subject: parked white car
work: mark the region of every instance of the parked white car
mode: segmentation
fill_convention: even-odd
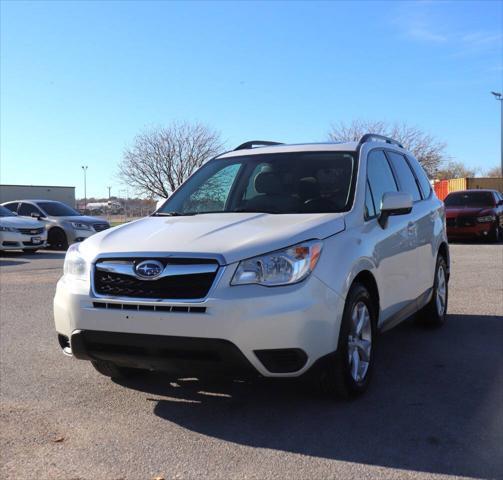
[[[5,202],[3,206],[22,217],[28,218],[32,217],[37,219],[45,224],[48,234],[48,242],[51,248],[60,249],[67,249],[69,244],[82,241],[99,231],[102,231],[110,227],[109,223],[101,218],[88,216],[83,215],[76,210],[61,202],[52,200],[42,200],[30,199],[28,200],[20,200]]]
[[[151,216],[100,233],[69,249],[54,301],[55,323],[61,346],[66,354],[91,361],[98,371],[113,378],[143,369],[164,370],[176,375],[198,376],[207,373],[225,373],[236,376],[294,377],[314,375],[325,389],[344,398],[362,393],[367,387],[373,370],[376,335],[416,313],[428,324],[441,325],[445,320],[448,296],[449,256],[443,203],[434,195],[427,177],[417,160],[394,140],[367,133],[358,143],[288,145],[251,141],[206,163]]]
[[[46,246],[47,234],[44,224],[35,220],[24,219],[19,217],[8,209],[0,205],[0,251],[13,250],[22,250],[26,253],[35,253],[38,249]]]

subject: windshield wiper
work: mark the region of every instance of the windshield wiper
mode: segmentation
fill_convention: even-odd
[[[151,215],[154,216],[174,216],[172,217],[179,216],[184,216],[188,214],[186,214],[174,211],[170,211],[172,212],[156,212]]]
[[[278,213],[277,211],[267,210],[250,209],[244,208],[236,208],[238,209],[234,209],[233,212],[238,213],[261,213],[272,214],[276,214]]]

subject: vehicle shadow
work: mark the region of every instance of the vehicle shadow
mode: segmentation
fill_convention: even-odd
[[[350,402],[334,401],[318,394],[299,381],[266,381],[217,383],[183,380],[172,383],[160,374],[150,374],[120,384],[149,394],[148,400],[154,402],[154,413],[160,417],[195,432],[238,444],[332,459],[425,472],[491,478],[499,477],[503,473],[501,404],[503,316],[450,315],[443,329],[428,329],[406,322],[381,336],[377,352],[377,364],[372,386],[364,397]]]
[[[15,265],[25,263],[29,261],[45,260],[50,259],[64,259],[66,251],[56,251],[40,250],[36,252],[31,254],[27,254],[23,252],[12,251],[6,252],[5,251],[0,253],[0,265]]]

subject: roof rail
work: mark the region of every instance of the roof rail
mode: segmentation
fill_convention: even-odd
[[[382,141],[389,144],[393,144],[399,146],[400,148],[404,148],[402,144],[401,144],[397,141],[391,138],[382,135],[370,133],[368,133],[363,135],[360,139],[358,143],[357,149],[358,149],[365,143],[374,140]]]
[[[255,147],[253,146],[264,146],[279,145],[283,144],[280,142],[264,141],[256,140],[252,140],[254,141],[250,141],[243,143],[234,149],[235,151],[237,150],[250,149]]]

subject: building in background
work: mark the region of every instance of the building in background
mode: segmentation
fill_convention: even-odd
[[[441,180],[434,182],[434,189],[437,196],[440,200],[444,200],[449,193],[462,190],[483,189],[490,189],[499,191],[503,193],[503,177],[490,177],[470,178],[466,178],[457,178],[446,180]]]
[[[55,200],[65,203],[71,207],[75,207],[75,187],[71,186],[54,186],[32,185],[10,185],[0,184],[0,203],[16,200],[39,199]]]

